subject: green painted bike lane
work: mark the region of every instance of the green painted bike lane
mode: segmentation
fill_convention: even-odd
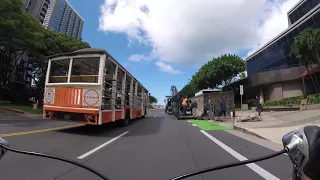
[[[189,122],[200,128],[200,129],[208,131],[209,130],[232,130],[232,128],[227,126],[221,125],[213,122],[209,120],[191,120],[187,121]]]

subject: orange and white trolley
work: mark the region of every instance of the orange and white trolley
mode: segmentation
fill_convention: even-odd
[[[145,116],[147,112],[148,99],[149,95],[148,90],[141,85],[132,75],[107,52],[102,49],[87,48],[72,52],[54,55],[49,58],[45,84],[43,113],[43,117],[47,119],[59,119],[83,122],[92,125],[103,125],[101,124],[117,121],[126,127],[130,120]]]

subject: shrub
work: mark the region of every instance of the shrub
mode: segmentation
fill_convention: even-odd
[[[309,95],[308,98],[307,103],[310,104],[316,104],[320,103],[320,94],[311,94],[313,95]]]
[[[250,100],[246,100],[245,103],[249,105],[248,106],[249,108],[257,106],[256,105],[257,100],[255,99],[248,99]]]
[[[286,98],[276,99],[269,100],[265,102],[264,106],[281,106],[296,105],[300,105],[301,101],[303,98],[303,96],[296,96],[294,97],[290,97]],[[320,94],[312,94],[307,96],[307,104],[315,104],[320,103]]]
[[[276,99],[269,100],[264,103],[264,106],[278,106],[295,105],[300,105],[301,101],[303,98],[303,96],[296,96],[294,97],[290,97],[286,98]]]

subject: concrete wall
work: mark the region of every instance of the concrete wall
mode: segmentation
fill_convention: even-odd
[[[281,82],[293,80],[300,79],[300,75],[305,71],[305,67],[301,66],[299,67],[295,67],[278,70],[273,71],[269,71],[257,73],[248,77],[249,78],[250,86],[258,86],[264,84],[276,83],[277,82],[281,83]]]
[[[269,88],[266,88],[266,94],[265,99],[268,100],[273,99],[277,99],[282,98],[282,96],[283,88],[281,83],[276,83],[271,85],[270,84]]]
[[[276,99],[303,95],[303,85],[301,81],[299,80],[295,80],[293,81],[289,81],[273,83],[273,84],[266,85],[263,87],[264,93],[263,97],[264,95],[265,100]],[[306,91],[307,89],[309,87],[306,87]]]
[[[291,82],[283,83],[283,98],[297,96],[303,95],[303,85],[301,81],[293,81]]]

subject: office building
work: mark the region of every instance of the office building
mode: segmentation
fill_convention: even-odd
[[[264,100],[302,95],[305,91],[306,94],[313,93],[314,88],[306,78],[306,88],[303,87],[301,77],[303,77],[306,70],[303,65],[301,66],[298,58],[292,57],[290,55],[291,47],[294,41],[294,38],[298,36],[300,32],[307,28],[320,28],[320,0],[301,0],[287,13],[288,19],[288,28],[266,44],[246,58],[248,77],[248,82],[247,86],[249,91],[254,91],[250,93],[254,95],[259,94]]]
[[[69,36],[75,38],[81,38],[83,27],[84,21],[83,19],[70,4],[68,1],[64,0],[24,0],[24,6],[26,10],[39,19],[40,22],[47,28]]]

